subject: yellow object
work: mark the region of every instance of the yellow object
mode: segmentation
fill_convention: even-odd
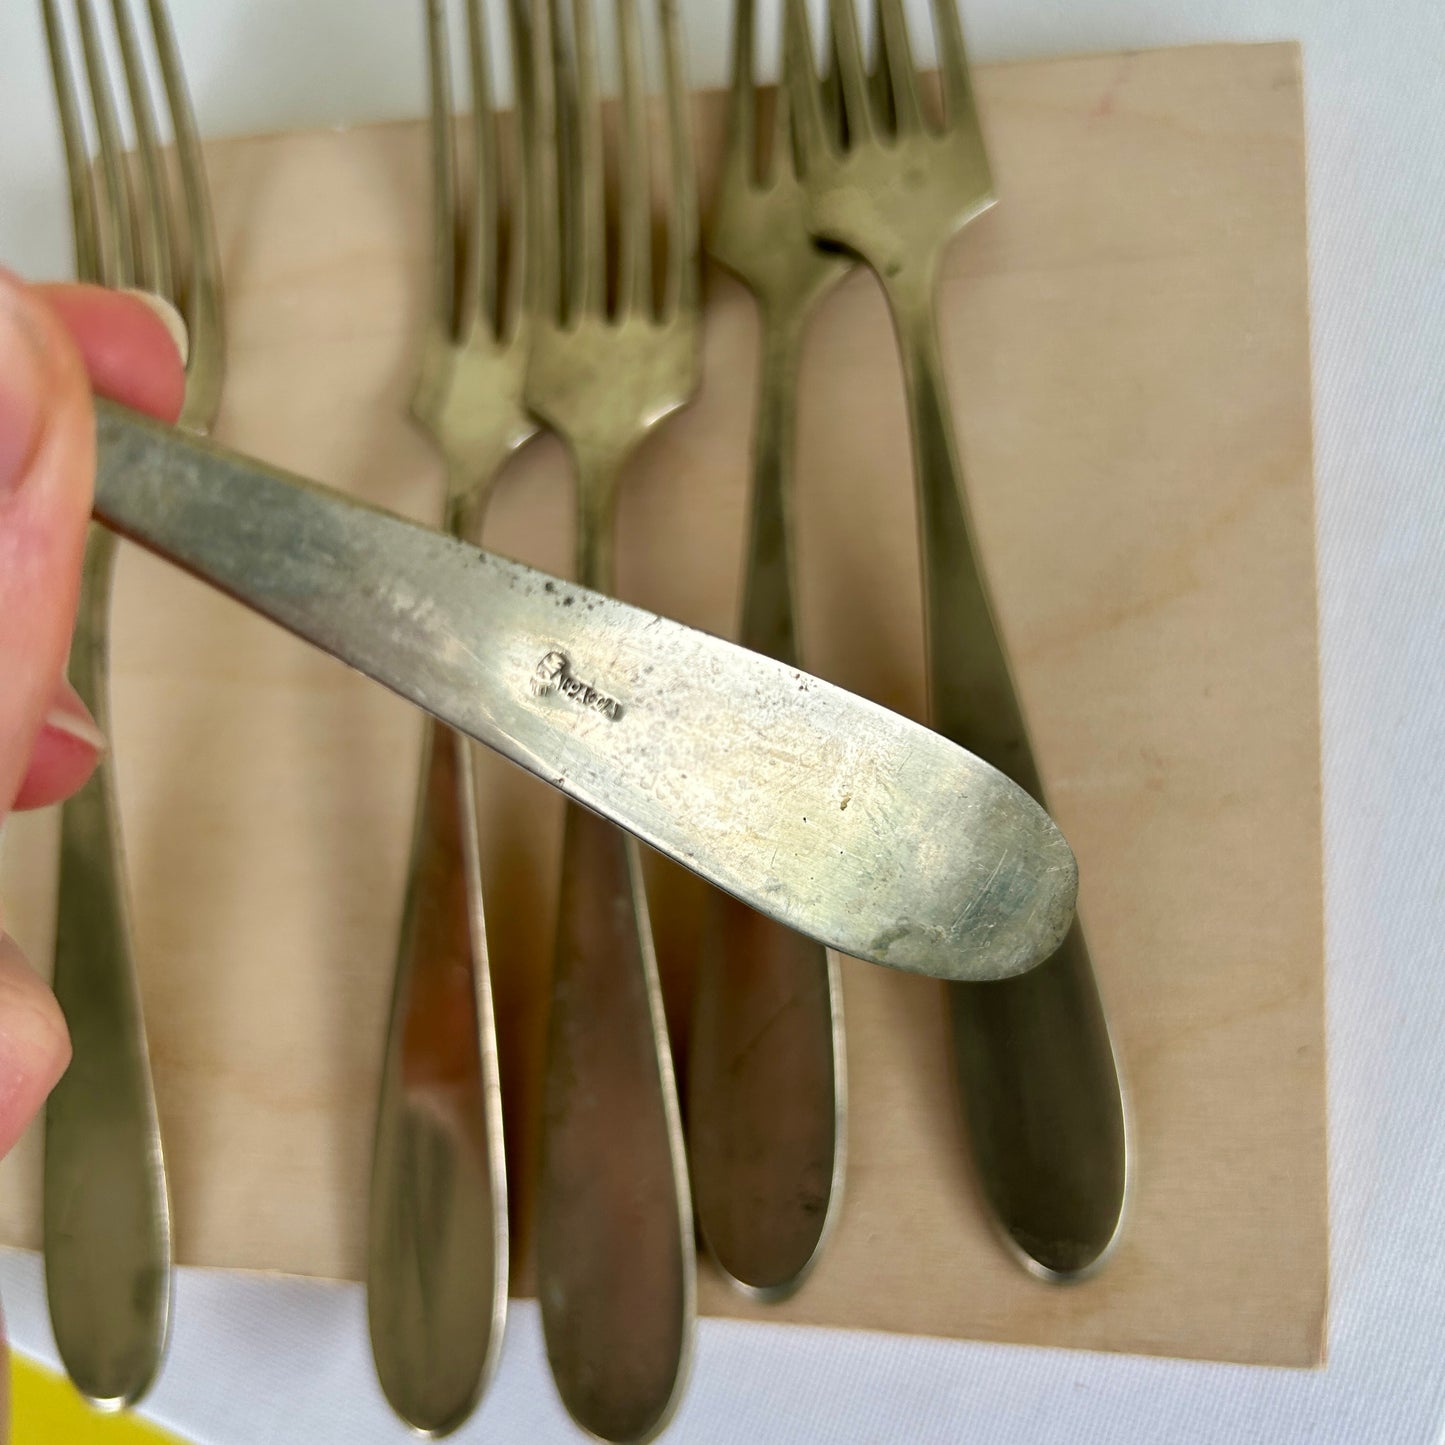
[[[11,1445],[186,1445],[179,1437],[132,1413],[102,1414],[90,1408],[63,1377],[12,1350],[11,1355]]]

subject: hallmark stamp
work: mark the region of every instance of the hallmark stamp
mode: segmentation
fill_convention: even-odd
[[[615,720],[621,716],[622,710],[620,702],[579,678],[572,672],[570,660],[561,650],[552,650],[545,654],[535,668],[531,681],[533,695],[540,697],[556,693],[566,697],[589,709]]]

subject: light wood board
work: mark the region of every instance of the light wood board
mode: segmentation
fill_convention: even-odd
[[[945,351],[975,516],[1053,806],[1082,863],[1082,907],[1126,1075],[1137,1170],[1123,1243],[1100,1276],[1064,1289],[1027,1278],[995,1243],[974,1195],[954,1102],[940,986],[855,963],[845,967],[852,1119],[846,1201],[829,1253],[801,1295],[772,1309],[738,1299],[704,1266],[702,1309],[743,1317],[1294,1365],[1321,1358],[1327,1270],[1319,760],[1302,113],[1298,50],[1282,44],[1104,56],[982,69],[977,82],[1001,199],[952,249],[942,299]],[[138,942],[181,1262],[360,1277],[373,1112],[416,779],[420,718],[404,704],[163,565],[127,550],[117,586],[114,728]],[[404,415],[425,299],[428,209],[423,127],[413,124],[215,143],[208,148],[229,297],[230,357],[221,438],[418,518],[439,515],[439,463]],[[899,370],[878,288],[860,273],[820,313],[808,341],[798,432],[805,651],[812,670],[908,713],[922,715],[921,620],[909,454]],[[745,292],[710,274],[703,394],[638,456],[623,493],[619,571],[621,595],[716,632],[733,628],[742,553],[758,322]],[[485,863],[522,1283],[561,811],[548,790],[489,758]],[[570,559],[570,482],[560,447],[542,440],[504,478],[489,523],[488,544],[560,572]],[[50,956],[54,815],[14,820],[2,874],[11,927],[38,960]],[[658,941],[678,1045],[703,893],[695,880],[659,867],[653,881]],[[0,1240],[37,1244],[38,1129],[0,1170]],[[719,98],[702,99],[698,134],[710,171],[720,134]]]

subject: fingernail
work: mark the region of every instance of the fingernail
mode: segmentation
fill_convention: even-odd
[[[107,739],[74,689],[68,682],[63,682],[43,720],[43,727],[62,733],[99,753],[106,751],[108,744]]]
[[[43,366],[39,346],[25,314],[8,286],[0,286],[0,502],[17,489],[27,475],[43,429],[44,409]]]
[[[155,293],[135,288],[125,288],[127,294],[143,302],[164,324],[175,346],[183,364],[188,360],[189,343],[187,326],[182,316],[171,302]]]

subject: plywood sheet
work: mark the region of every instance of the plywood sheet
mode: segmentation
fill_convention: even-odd
[[[845,971],[852,1112],[846,1201],[827,1257],[795,1300],[769,1309],[737,1298],[704,1266],[703,1310],[786,1321],[1292,1365],[1319,1360],[1327,1273],[1319,757],[1302,108],[1297,49],[1281,44],[1103,56],[982,69],[977,82],[1002,199],[951,250],[941,304],[944,345],[974,511],[1053,806],[1082,863],[1082,908],[1127,1080],[1138,1167],[1125,1238],[1101,1275],[1064,1289],[1027,1278],[994,1243],[973,1191],[954,1102],[939,985],[853,963]],[[373,1111],[413,802],[421,724],[409,707],[158,562],[127,550],[116,594],[115,736],[137,932],[181,1262],[358,1278],[362,1267]],[[438,459],[405,418],[425,297],[428,215],[422,126],[401,125],[214,143],[208,148],[230,306],[230,366],[220,437],[418,518],[440,514]],[[807,656],[812,670],[916,716],[923,708],[919,585],[905,410],[888,321],[872,279],[856,274],[833,297],[808,336],[798,425],[802,588]],[[638,456],[624,487],[619,565],[621,595],[716,632],[733,628],[742,551],[758,322],[746,293],[710,275],[703,394]],[[487,760],[486,879],[522,1283],[561,810],[540,784]],[[489,521],[489,545],[561,572],[570,560],[570,482],[561,448],[542,440],[505,475]],[[2,875],[11,928],[43,960],[52,938],[54,817],[32,816],[9,827]],[[693,879],[659,868],[653,902],[673,1024],[683,1019],[703,893]],[[0,1169],[0,1240],[37,1244],[38,1130]],[[722,105],[701,98],[698,143],[715,162]]]

